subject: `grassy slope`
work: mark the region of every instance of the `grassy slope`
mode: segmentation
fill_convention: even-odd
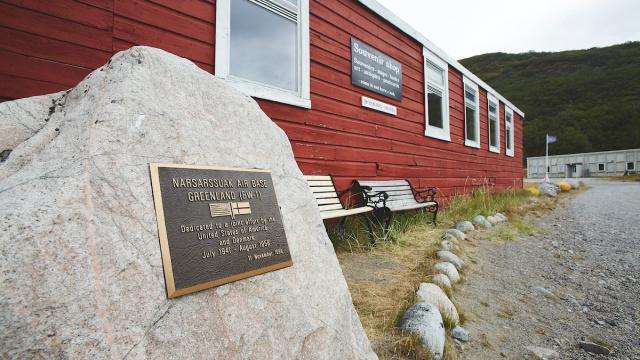
[[[556,135],[558,140],[548,148],[551,155],[562,154],[640,148],[640,80],[640,42],[631,42],[604,48],[552,53],[532,53],[514,54],[495,53],[476,56],[459,61],[525,113],[524,130],[524,145],[525,157],[545,155],[545,134]]]

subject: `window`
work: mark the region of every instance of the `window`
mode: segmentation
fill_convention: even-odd
[[[425,95],[425,101],[426,107],[425,111],[426,119],[425,136],[433,137],[443,140],[450,141],[449,124],[449,120],[448,77],[448,64],[426,49],[423,50],[424,59],[425,86],[426,88]]]
[[[564,173],[564,165],[558,165],[558,173]]]
[[[537,172],[537,166],[532,166],[531,168],[531,172],[532,174],[536,174]]]
[[[499,114],[499,100],[494,96],[488,93],[487,97],[488,101],[488,117],[489,139],[489,151],[499,153],[500,149],[500,137]]]
[[[479,93],[478,86],[467,78],[463,78],[465,98],[465,145],[478,148],[480,147],[479,134]]]
[[[309,25],[308,0],[219,0],[217,4],[216,53],[216,75],[247,95],[303,107],[310,108],[309,43]]]
[[[635,170],[635,163],[633,162],[627,162],[626,165],[626,170]]]
[[[598,171],[601,172],[605,171],[605,163],[598,163]]]
[[[505,155],[513,157],[514,155],[514,148],[513,144],[514,140],[513,125],[513,110],[505,106],[505,141],[506,145],[505,146]]]

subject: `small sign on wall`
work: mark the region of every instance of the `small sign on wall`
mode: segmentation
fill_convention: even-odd
[[[402,99],[402,66],[399,62],[371,47],[351,37],[352,80],[352,84],[391,98],[401,102]]]
[[[376,100],[362,96],[362,106],[390,114],[395,115],[393,116],[397,115],[397,109],[396,107]]]

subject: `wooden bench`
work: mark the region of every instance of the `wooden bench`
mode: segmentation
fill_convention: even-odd
[[[379,208],[384,208],[384,203],[383,194],[379,194],[377,199],[375,195],[371,194],[371,201],[367,204],[361,204],[357,207],[348,209],[342,205],[341,197],[350,192],[359,192],[357,188],[350,188],[338,193],[336,189],[335,184],[331,175],[324,176],[306,175],[305,178],[315,198],[320,211],[321,218],[324,220],[328,219],[341,218],[343,223],[346,216],[361,214],[366,219],[367,225],[370,235],[373,241],[373,228],[370,220],[367,214]]]
[[[377,181],[373,180],[365,181],[353,180],[354,187],[366,189],[363,193],[363,203],[369,203],[369,194],[377,194],[382,192],[387,194],[385,205],[390,211],[386,225],[387,229],[391,219],[391,212],[418,209],[423,209],[429,212],[433,213],[433,224],[436,225],[436,219],[439,206],[437,202],[434,198],[437,192],[433,189],[428,189],[421,191],[416,190],[408,180]]]

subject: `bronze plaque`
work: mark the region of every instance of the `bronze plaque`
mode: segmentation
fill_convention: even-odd
[[[270,171],[266,170],[225,168],[199,166],[150,163],[150,170],[167,293],[171,298],[256,275],[290,266],[292,262]]]

